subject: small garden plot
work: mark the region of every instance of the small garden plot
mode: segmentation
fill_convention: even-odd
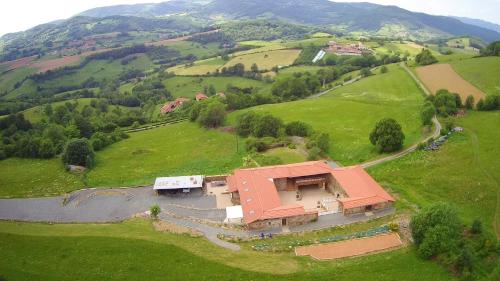
[[[257,64],[258,68],[261,70],[270,70],[274,67],[278,66],[279,67],[287,66],[293,64],[298,57],[301,51],[293,49],[283,50],[268,51],[260,53],[256,53],[238,56],[233,58],[227,63],[223,67],[229,67],[241,63],[245,65],[245,69],[250,69],[253,64]]]

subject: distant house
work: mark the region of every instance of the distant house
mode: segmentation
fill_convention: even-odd
[[[167,114],[173,111],[177,108],[181,106],[186,102],[188,101],[188,99],[181,97],[179,98],[178,98],[174,101],[168,103],[164,105],[161,109],[161,113],[163,114]]]
[[[221,97],[221,98],[225,99],[226,97],[225,93],[221,92],[216,94],[218,95],[217,96]]]
[[[243,222],[251,229],[258,229],[299,225],[316,220],[319,215],[334,213],[342,213],[346,215],[377,211],[391,207],[395,200],[360,166],[333,168],[321,160],[294,164],[235,170],[233,174],[227,177],[228,190],[231,194],[233,204],[241,205],[243,213]]]
[[[195,100],[197,101],[201,101],[209,98],[204,94],[202,93],[198,93],[197,95],[196,93]]]
[[[364,51],[369,51],[369,49],[364,46],[361,42],[357,44],[339,44],[335,41],[331,41],[328,43],[328,47],[327,52],[333,53],[339,55],[357,56],[361,56],[362,55]]]

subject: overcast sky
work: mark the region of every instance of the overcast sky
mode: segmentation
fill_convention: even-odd
[[[123,4],[162,2],[161,0],[78,0],[74,1],[68,0],[2,0],[0,4],[0,36],[6,33],[25,30],[39,24],[49,22],[54,20],[67,18],[85,10],[96,7]],[[425,12],[430,14],[445,15],[463,16],[482,19],[500,24],[500,0],[365,0],[363,1],[387,5],[396,5],[409,10]],[[337,2],[360,2],[349,0],[337,0]]]

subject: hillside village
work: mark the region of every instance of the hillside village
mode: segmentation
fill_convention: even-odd
[[[194,1],[174,0],[163,3],[115,6],[92,9],[68,19],[0,37],[0,252],[0,280],[321,280],[500,280],[500,146],[496,143],[500,130],[500,32],[447,17],[434,16],[368,3],[340,3],[318,0],[305,4],[299,1]],[[391,18],[391,24],[378,19],[382,17]]]

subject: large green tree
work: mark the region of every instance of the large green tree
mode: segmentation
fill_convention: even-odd
[[[225,121],[227,113],[226,112],[226,106],[222,103],[216,100],[214,100],[206,105],[200,112],[197,120],[200,125],[207,128],[215,128],[219,127],[223,125]]]
[[[67,144],[63,154],[63,161],[65,164],[83,166],[88,168],[92,167],[93,162],[94,158],[94,152],[88,140],[86,139],[72,139]]]
[[[371,143],[376,146],[379,152],[392,152],[401,149],[405,138],[401,125],[395,120],[390,118],[386,118],[388,119],[383,119],[378,122],[373,130],[370,134],[369,138]]]
[[[430,50],[426,49],[422,49],[422,51],[416,56],[415,61],[420,65],[428,65],[433,64],[437,62],[437,60],[432,54]]]

